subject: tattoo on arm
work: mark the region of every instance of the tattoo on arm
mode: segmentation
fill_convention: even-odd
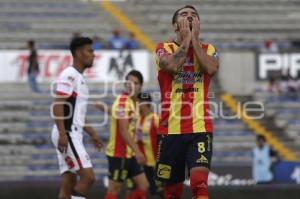
[[[185,58],[186,54],[185,51],[185,47],[183,47],[177,51],[174,55],[175,62],[179,62],[181,60],[179,59]]]
[[[159,65],[161,68],[165,68],[168,64],[166,60],[161,60],[159,61]]]
[[[173,64],[177,65],[178,63],[182,64],[181,62],[183,61],[186,56],[186,47],[184,46],[180,48],[173,54],[173,61],[171,62],[175,62]],[[161,68],[165,68],[169,65],[168,61],[164,59],[160,59],[159,62],[159,67]]]

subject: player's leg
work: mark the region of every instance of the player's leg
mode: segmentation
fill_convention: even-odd
[[[191,189],[193,196],[193,198],[198,199],[209,199],[208,188],[208,175],[209,173],[212,154],[212,134],[202,133],[190,135],[190,142],[189,147],[187,153],[187,163],[190,175],[190,179]]]
[[[68,146],[66,154],[62,154],[57,148],[58,142],[58,132],[55,128],[52,132],[52,141],[56,149],[56,151],[58,159],[59,168],[62,178],[61,186],[59,194],[59,199],[70,199],[72,191],[76,183],[76,175],[75,173],[76,165],[74,156],[71,150],[69,144]]]
[[[158,188],[158,183],[155,182],[155,168],[153,167],[148,166],[144,166],[144,171],[150,187],[149,188],[150,194],[153,195],[157,194]]]
[[[109,183],[107,191],[105,195],[104,199],[117,199],[118,196],[121,191],[122,185],[122,183],[120,182],[109,179]]]
[[[75,165],[74,169],[79,177],[79,179],[76,184],[72,192],[72,199],[78,198],[79,199],[84,198],[87,196],[88,192],[95,180],[95,177],[90,158],[85,148],[81,139],[73,138],[68,134],[67,134],[70,147],[71,150],[73,154],[72,158]]]
[[[135,182],[136,186],[135,190],[133,190],[130,198],[133,199],[146,199],[149,186],[149,184],[144,173],[142,173],[138,175],[133,177],[133,181]]]
[[[127,160],[124,158],[119,158],[111,157],[107,156],[108,161],[109,179],[109,183],[107,191],[105,196],[104,199],[117,199],[118,196],[121,190],[123,181],[126,180],[128,171],[126,169]]]
[[[208,181],[209,169],[205,167],[195,167],[191,169],[190,170],[190,185],[193,197],[193,198],[198,199],[207,199],[209,198],[208,189]]]
[[[69,199],[71,196],[72,191],[76,183],[76,174],[70,172],[66,172],[62,174],[62,180],[59,195],[59,199]]]
[[[185,157],[187,147],[185,140],[184,135],[170,135],[166,136],[162,136],[160,139],[158,149],[158,156],[156,168],[156,177],[157,181],[164,183],[164,199],[178,199],[181,197],[183,189],[183,182],[185,178],[185,163],[186,155]]]
[[[78,169],[77,174],[78,174],[80,178],[78,182],[76,184],[72,192],[72,196],[83,197],[83,198],[87,196],[88,192],[95,180],[95,177],[94,172],[92,168],[84,168],[79,170]]]
[[[129,177],[126,181],[126,187],[127,189],[125,199],[131,199],[133,192],[136,188],[134,181],[130,178]]]
[[[183,191],[183,182],[178,182],[180,183],[166,183],[164,186],[164,198],[167,199],[180,199]]]
[[[147,197],[147,193],[149,188],[149,184],[145,174],[141,165],[139,165],[135,157],[131,158],[130,158],[128,166],[128,177],[132,179],[134,183],[136,188],[132,191],[130,198],[131,199],[144,199]]]

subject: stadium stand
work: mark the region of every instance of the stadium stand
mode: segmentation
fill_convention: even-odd
[[[266,114],[270,121],[267,124],[269,128],[273,130],[283,143],[291,148],[296,152],[299,157],[300,154],[299,147],[300,136],[299,132],[300,128],[299,120],[300,116],[299,109],[300,105],[298,100],[291,99],[279,97],[279,96],[275,97],[269,92],[265,90],[261,89],[257,89],[254,95],[254,99],[264,102],[266,109]]]
[[[58,177],[57,169],[57,159],[51,140],[51,131],[53,124],[50,114],[51,97],[50,94],[37,95],[33,94],[28,95],[30,92],[26,86],[18,85],[11,85],[2,90],[6,95],[1,97],[1,103],[0,108],[2,113],[1,118],[0,130],[1,132],[0,138],[1,148],[0,175],[1,180],[5,180],[9,179],[13,180],[43,178],[49,179]],[[106,175],[106,159],[103,153],[96,152],[88,141],[86,141],[92,158],[93,158],[96,172],[102,175]],[[100,123],[101,115],[99,111],[92,109],[88,119],[92,122]],[[108,135],[108,123],[99,129],[98,130],[101,137],[105,140]],[[110,103],[111,100],[108,96],[107,99]],[[45,90],[47,87],[45,84]]]
[[[39,1],[35,0],[16,1],[0,0],[0,49],[17,49],[25,47],[25,42],[30,39],[35,39],[39,45],[39,47],[46,48],[66,48],[73,32],[81,32],[86,35],[92,36],[97,35],[103,38],[108,38],[110,35],[113,28],[118,27],[118,23],[103,11],[100,11],[100,6],[78,1],[68,0],[55,1],[47,0],[43,0]]]
[[[187,4],[196,5],[201,17],[201,37],[208,41],[215,43],[237,42],[242,39],[245,42],[259,42],[266,39],[276,38],[279,40],[284,40],[295,39],[299,37],[298,33],[300,25],[299,16],[299,1],[295,0],[279,0],[275,3],[271,0],[202,0],[200,4],[198,0],[184,1],[178,1],[168,0],[164,1],[154,0],[146,0],[142,1],[136,0],[129,0],[125,3],[121,2],[114,3],[121,9],[147,34],[151,36],[154,41],[161,41],[167,38],[172,39],[174,34],[169,31],[171,27],[171,20],[173,12],[181,6]],[[155,29],[152,27],[155,23]],[[139,17],[143,15],[147,17]]]
[[[49,48],[53,47],[60,48],[69,40],[73,32],[79,31],[92,36],[96,34],[103,38],[108,39],[111,29],[119,25],[100,6],[98,1],[79,1],[65,0],[59,1],[43,0],[39,1],[35,0],[16,1],[0,0],[0,49],[9,49],[24,48],[24,41],[34,38],[42,47]],[[205,40],[215,43],[222,44],[241,41],[250,43],[254,42],[258,43],[264,40],[276,38],[277,40],[285,42],[299,38],[298,32],[300,26],[299,1],[295,0],[279,0],[275,3],[271,0],[228,0],[202,0],[200,6],[196,6],[200,13],[203,26],[201,26],[202,36]],[[115,2],[146,34],[151,36],[155,42],[173,38],[173,33],[169,31],[171,27],[171,18],[174,10],[187,3],[192,4],[199,5],[198,0],[184,1],[178,1],[168,0],[164,1],[150,0],[126,0],[128,1]]]

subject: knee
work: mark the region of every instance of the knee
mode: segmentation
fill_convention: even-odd
[[[137,185],[138,188],[144,191],[148,191],[150,185],[149,184],[147,180],[144,181]]]
[[[60,193],[58,198],[61,199],[70,199],[71,195],[72,194],[62,193],[63,192]]]
[[[88,176],[88,181],[90,184],[94,184],[96,180],[94,175],[90,175],[92,176]]]
[[[114,185],[110,185],[108,188],[107,192],[111,193],[112,194],[117,196],[117,194],[118,196],[121,191],[121,186],[116,184]]]
[[[94,183],[95,181],[96,180],[94,175],[87,175],[85,176],[80,180],[87,184],[91,184],[90,185]]]

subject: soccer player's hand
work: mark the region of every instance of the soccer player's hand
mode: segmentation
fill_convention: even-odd
[[[59,135],[58,144],[58,150],[62,153],[66,153],[67,151],[68,142],[67,135],[64,133],[63,133]]]
[[[139,149],[135,154],[135,156],[137,160],[137,162],[141,165],[145,165],[146,161],[146,160],[143,154]]]
[[[93,135],[91,138],[93,142],[95,147],[97,150],[101,150],[102,149],[104,145],[101,140],[96,136],[98,135]]]
[[[188,19],[183,19],[178,22],[179,30],[180,35],[182,39],[187,39],[188,41],[188,43],[191,39],[191,32]]]
[[[192,39],[194,39],[198,41],[199,40],[200,26],[200,22],[198,18],[196,18],[192,20]]]

